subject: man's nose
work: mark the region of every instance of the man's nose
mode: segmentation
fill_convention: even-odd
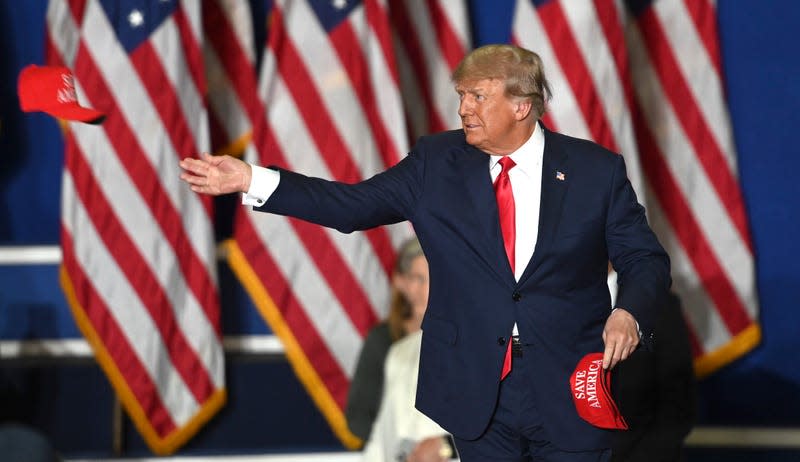
[[[472,111],[472,105],[470,101],[465,97],[460,101],[459,110],[458,112],[460,116],[464,116],[470,114]]]

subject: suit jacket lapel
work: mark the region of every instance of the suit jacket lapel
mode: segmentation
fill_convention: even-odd
[[[568,188],[570,178],[568,164],[568,155],[553,134],[542,125],[545,132],[545,145],[543,157],[541,195],[538,234],[537,241],[531,261],[526,268],[518,283],[523,284],[536,270],[549,249],[563,211],[562,203]]]
[[[467,159],[459,159],[456,163],[461,170],[463,180],[467,191],[467,196],[475,210],[474,215],[479,222],[485,238],[480,240],[479,245],[486,262],[501,279],[507,279],[510,274],[513,279],[510,265],[506,256],[499,224],[497,204],[489,170],[489,155],[465,143],[463,148]]]

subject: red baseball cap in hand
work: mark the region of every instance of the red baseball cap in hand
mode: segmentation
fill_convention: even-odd
[[[41,111],[58,118],[94,124],[101,123],[105,117],[103,113],[94,109],[83,107],[78,103],[72,73],[67,67],[51,66],[38,66],[33,64],[24,68],[19,75],[18,84],[18,92],[21,109],[25,112]]]
[[[619,411],[611,395],[611,371],[602,369],[603,353],[590,353],[582,358],[578,363],[570,379],[571,391],[576,408],[580,417],[595,426],[608,429],[628,429],[628,425]]]

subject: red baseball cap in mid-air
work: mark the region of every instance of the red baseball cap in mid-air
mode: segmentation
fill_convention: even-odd
[[[570,379],[571,392],[579,416],[594,426],[609,429],[628,429],[628,426],[613,399],[611,392],[611,371],[602,369],[603,353],[590,353],[582,358],[578,363]]]
[[[26,112],[41,111],[58,118],[94,124],[101,123],[105,117],[103,113],[94,109],[83,107],[78,102],[72,73],[67,67],[53,66],[38,66],[33,64],[24,68],[20,73],[18,81],[18,92],[21,109]]]

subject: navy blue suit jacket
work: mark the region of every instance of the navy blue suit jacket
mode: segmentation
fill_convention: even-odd
[[[410,219],[428,260],[430,271],[430,302],[422,325],[423,337],[416,406],[453,435],[465,439],[475,439],[486,429],[495,406],[505,348],[501,339],[507,338],[515,322],[542,378],[535,383],[535,397],[552,442],[566,451],[610,447],[610,432],[590,426],[578,417],[569,390],[569,377],[579,359],[588,352],[603,351],[602,330],[611,309],[606,279],[609,258],[619,275],[618,305],[632,313],[647,337],[652,329],[657,303],[664,298],[670,283],[668,258],[649,226],[628,180],[623,158],[593,143],[545,130],[539,233],[535,251],[518,283],[515,279],[504,250],[487,154],[467,144],[462,130],[456,130],[421,138],[407,157],[393,167],[365,181],[351,185],[314,178],[283,170],[278,188],[260,210],[299,218],[347,233]]]

